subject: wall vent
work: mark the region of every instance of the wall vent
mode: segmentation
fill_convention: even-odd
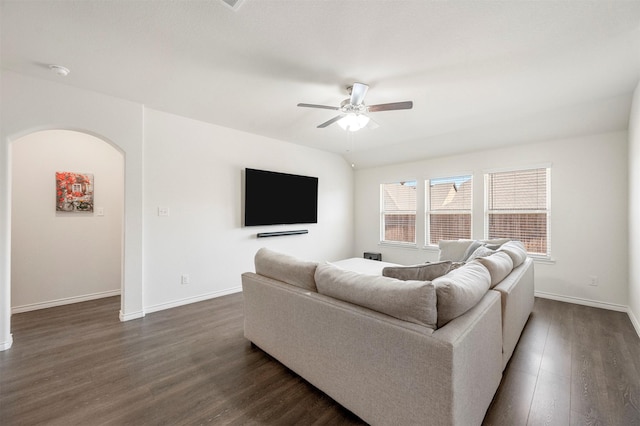
[[[244,0],[221,0],[225,5],[229,7],[235,11],[237,11],[241,6],[244,2]]]

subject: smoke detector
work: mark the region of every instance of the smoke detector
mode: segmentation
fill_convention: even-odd
[[[59,65],[57,65],[51,64],[53,65],[49,65],[49,69],[56,74],[63,77],[67,76],[70,72],[71,71],[67,68]]]

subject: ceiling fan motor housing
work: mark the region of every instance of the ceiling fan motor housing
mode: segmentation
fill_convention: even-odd
[[[346,113],[363,114],[367,112],[367,107],[362,103],[358,105],[354,105],[352,104],[350,99],[346,99],[341,102],[340,109],[342,112]]]

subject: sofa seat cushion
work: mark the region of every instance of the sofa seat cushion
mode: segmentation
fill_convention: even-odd
[[[254,260],[256,273],[261,275],[312,291],[316,292],[317,290],[314,276],[318,262],[300,260],[292,256],[272,251],[266,248],[261,248],[256,254]]]
[[[494,288],[499,283],[513,270],[513,262],[511,257],[505,252],[499,251],[489,256],[477,258],[477,261],[487,268],[491,277],[491,283],[490,288]]]
[[[510,241],[502,245],[498,251],[504,252],[510,256],[513,262],[513,268],[520,266],[526,259],[528,255],[526,249],[524,245],[521,241],[517,241],[513,240],[515,241]]]
[[[435,287],[433,283],[426,281],[404,281],[382,276],[366,275],[342,269],[327,263],[318,265],[315,274],[315,279],[317,287],[319,293],[382,313],[403,320],[435,329],[437,320]]]
[[[487,268],[477,261],[473,261],[463,266],[454,270],[443,276],[435,279],[433,283],[436,289],[437,303],[437,328],[442,327],[450,321],[465,313],[479,302],[489,289],[491,282],[491,277]]]
[[[401,280],[432,281],[437,278],[448,273],[451,268],[452,261],[441,261],[439,262],[428,263],[410,266],[391,266],[385,267],[382,271],[382,275],[386,277],[395,278]]]
[[[373,275],[382,275],[382,272],[385,267],[389,267],[402,266],[397,264],[393,263],[362,258],[349,258],[344,260],[331,261],[330,263],[342,269],[348,270],[364,274]]]

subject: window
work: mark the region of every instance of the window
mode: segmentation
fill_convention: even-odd
[[[463,239],[470,239],[472,233],[471,229],[472,217],[472,175],[459,176],[433,179],[427,181],[427,208],[426,227],[428,244],[437,245],[439,240]]]
[[[381,185],[381,198],[382,202],[381,223],[381,239],[383,242],[406,243],[416,243],[416,210],[417,206],[416,195],[416,181],[405,181],[407,182],[390,183]]]
[[[550,214],[550,167],[533,169],[491,173],[486,174],[486,219],[485,233],[487,238],[510,238],[519,240],[523,242],[529,253],[548,256],[550,252],[549,220]]]

